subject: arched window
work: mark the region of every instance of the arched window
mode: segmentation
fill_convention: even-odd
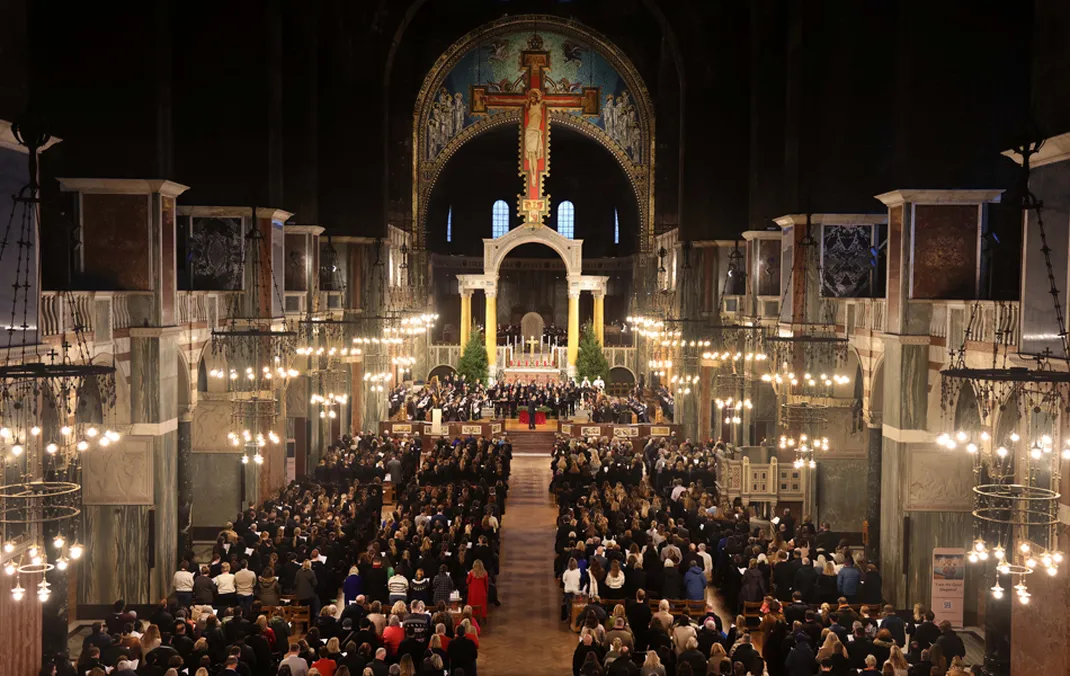
[[[571,239],[574,238],[574,204],[570,201],[564,201],[559,204],[557,214],[557,230],[563,236]]]
[[[509,230],[509,212],[507,203],[503,200],[499,200],[493,203],[492,212],[492,238],[498,238],[505,235]]]
[[[448,210],[447,220],[446,235],[446,242],[448,243],[452,242],[452,206],[450,206]]]
[[[619,216],[618,209],[614,209],[614,244],[619,246],[620,240],[620,235]]]

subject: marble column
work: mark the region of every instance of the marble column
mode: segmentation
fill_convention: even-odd
[[[604,302],[605,294],[601,290],[593,292],[593,321],[594,331],[599,344],[604,346]]]
[[[712,389],[712,368],[706,365],[700,365],[700,381],[697,388],[697,395],[699,400],[698,413],[697,439],[703,440],[708,439],[712,436],[711,423]]]
[[[567,359],[568,369],[570,374],[575,374],[579,342],[579,291],[575,290],[569,289],[568,296],[568,323],[567,346]]]
[[[192,410],[180,412],[177,425],[177,454],[176,463],[178,499],[177,552],[179,558],[183,559],[192,556],[192,548],[193,542],[191,529],[192,523],[193,496],[192,473],[192,430],[193,414]]]
[[[497,344],[496,340],[497,328],[496,299],[497,289],[487,289],[485,292],[486,307],[485,314],[485,340],[488,364],[488,370],[490,377],[494,378],[496,363],[496,350]]]
[[[881,471],[883,444],[883,435],[880,421],[870,423],[867,429],[867,458],[868,462],[866,495],[867,501],[866,521],[868,525],[868,544],[866,554],[868,561],[880,561],[880,527],[881,505]]]
[[[460,298],[461,298],[460,313],[459,343],[462,353],[468,342],[471,328],[471,298],[472,294],[470,290],[465,289],[461,291]]]

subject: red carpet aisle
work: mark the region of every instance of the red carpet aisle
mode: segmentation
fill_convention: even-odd
[[[551,476],[549,465],[549,447],[545,447],[546,457],[514,457],[506,515],[502,535],[501,571],[498,586],[502,607],[491,608],[490,625],[481,639],[478,668],[479,676],[561,676],[571,673],[571,660],[577,638],[559,621],[560,593],[553,572],[554,546],[554,525],[557,512],[548,489]]]

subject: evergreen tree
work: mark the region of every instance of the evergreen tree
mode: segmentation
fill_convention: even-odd
[[[577,379],[581,380],[585,378],[592,382],[599,376],[608,384],[609,378],[609,365],[603,350],[596,337],[591,322],[586,322],[583,327],[578,351],[576,367],[577,371]]]
[[[478,380],[486,384],[488,377],[488,357],[482,331],[477,328],[473,328],[468,341],[463,350],[457,369],[458,375],[464,376],[467,382],[473,384]]]

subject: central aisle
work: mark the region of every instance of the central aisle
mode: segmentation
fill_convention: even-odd
[[[553,573],[554,547],[554,528],[557,512],[548,489],[551,476],[548,447],[546,457],[514,457],[511,468],[510,487],[502,533],[502,544],[498,590],[502,606],[491,608],[490,624],[481,643],[478,664],[478,676],[509,676],[519,674],[530,676],[560,676],[571,673],[571,661],[577,638],[559,619],[561,595]]]

